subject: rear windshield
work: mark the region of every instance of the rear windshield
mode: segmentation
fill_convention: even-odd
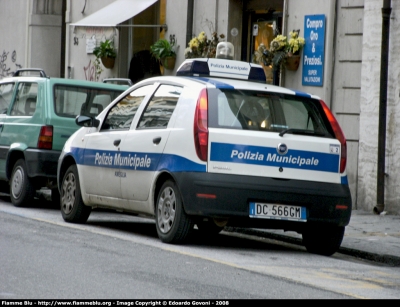
[[[75,117],[79,115],[96,116],[118,96],[124,91],[122,90],[99,89],[58,84],[54,86],[55,103],[55,112],[58,116],[65,117]]]
[[[209,103],[209,127],[248,130],[267,131],[316,135],[330,137],[332,137],[331,130],[318,100],[303,97],[273,93],[227,89],[209,89],[208,93]]]

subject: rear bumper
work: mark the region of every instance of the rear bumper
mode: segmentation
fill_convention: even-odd
[[[25,156],[25,160],[29,177],[44,177],[54,179],[56,179],[57,175],[57,166],[59,157],[61,152],[60,151],[32,149],[28,149],[24,152]]]
[[[175,177],[182,196],[186,213],[190,215],[229,219],[229,225],[239,227],[272,228],[291,230],[299,230],[307,224],[314,223],[320,223],[346,227],[350,221],[352,204],[350,191],[348,185],[295,180],[283,180],[261,177],[203,173],[175,173]],[[307,223],[253,218],[249,218],[249,203],[252,201],[277,204],[284,204],[302,206],[307,208]],[[198,194],[215,195],[215,198],[209,198],[199,197]],[[338,210],[337,205],[342,205]]]

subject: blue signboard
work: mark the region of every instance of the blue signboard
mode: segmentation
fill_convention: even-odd
[[[315,86],[323,86],[324,58],[325,36],[325,15],[308,15],[304,17],[304,31],[305,45],[303,51],[303,62],[302,85]]]

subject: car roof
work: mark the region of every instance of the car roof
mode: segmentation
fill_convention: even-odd
[[[157,76],[159,77],[154,77],[143,80],[133,85],[132,89],[137,88],[141,86],[146,84],[158,82],[165,83],[175,83],[190,86],[200,85],[208,88],[231,89],[249,90],[260,91],[274,92],[275,93],[293,95],[303,97],[311,98],[320,100],[321,98],[319,96],[297,90],[269,84],[266,83],[254,82],[246,80],[240,80],[229,78],[203,77],[187,76]]]
[[[28,76],[19,76],[17,77],[7,77],[0,80],[1,83],[16,82],[16,81],[21,82],[45,82],[49,81],[52,84],[60,84],[80,86],[84,86],[93,87],[101,89],[105,89],[124,90],[128,89],[130,87],[127,85],[115,84],[98,82],[92,81],[75,79],[71,79],[52,77]]]

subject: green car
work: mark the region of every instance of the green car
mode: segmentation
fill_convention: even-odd
[[[75,118],[79,115],[97,116],[105,107],[128,88],[129,86],[79,80],[47,77],[44,71],[40,69],[20,69],[11,77],[0,80],[0,186],[2,192],[9,192],[12,203],[16,206],[27,206],[36,195],[36,191],[44,187],[51,189],[52,200],[59,202],[59,194],[56,182],[58,158],[67,139],[80,127],[76,125]]]

